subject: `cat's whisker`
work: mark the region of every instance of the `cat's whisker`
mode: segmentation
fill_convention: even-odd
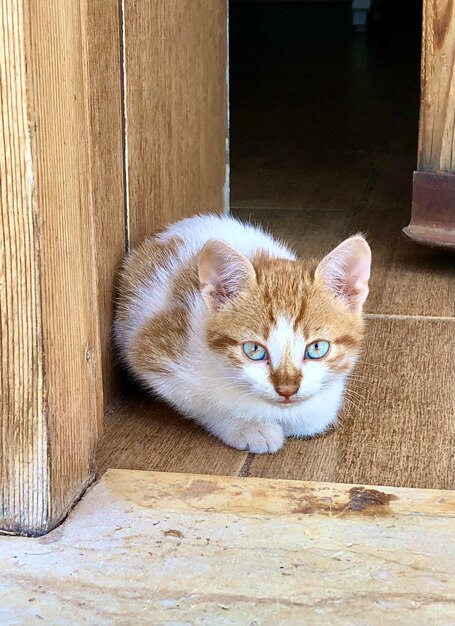
[[[233,402],[232,401],[231,408],[235,408],[236,407],[247,397],[251,395],[252,394],[245,393],[247,394],[243,394],[239,395]]]
[[[363,393],[365,391],[375,387],[375,383],[373,383],[370,381],[355,381],[350,380],[347,387],[348,389],[352,389],[358,392]]]
[[[226,383],[221,385],[217,385],[217,390],[219,390],[227,388],[242,388],[242,387],[246,389],[248,388],[245,383],[231,382]]]
[[[345,393],[347,397],[349,397],[353,398],[357,401],[359,401],[363,403],[366,402],[366,397],[363,395],[354,391],[351,389],[347,389]]]
[[[216,388],[217,392],[223,391],[225,392],[237,390],[235,391],[242,391],[246,394],[250,395],[253,393],[250,388],[245,387],[241,387],[238,385],[221,385]]]
[[[352,404],[356,409],[357,411],[362,412],[366,411],[367,410],[364,404],[360,402],[357,401],[357,399],[353,399],[349,397],[346,397],[346,400]]]
[[[348,374],[347,378],[350,380],[357,380],[374,381],[377,379],[375,379],[370,376],[363,374],[359,374],[355,372],[351,374]]]
[[[364,407],[361,407],[354,402],[349,397],[345,397],[345,401],[346,401],[351,405],[359,412],[361,412],[363,408]]]
[[[353,418],[354,416],[352,409],[352,408],[349,403],[344,402],[342,408],[343,414],[346,413],[346,416],[349,420]]]
[[[347,388],[346,391],[347,394],[351,394],[359,398],[360,399],[364,400],[366,399],[365,395],[362,394],[355,390],[351,388]]]
[[[244,385],[248,384],[247,382],[236,376],[230,375],[227,373],[223,373],[223,380],[227,381],[231,381],[239,385]]]
[[[355,402],[358,406],[360,408],[364,410],[366,409],[366,405],[364,399],[362,398],[358,398],[357,396],[353,396],[347,395],[345,397],[352,401],[350,402]]]
[[[351,379],[347,381],[347,388],[349,389],[353,389],[359,392],[363,392],[368,389],[370,389],[375,386],[376,382],[377,381],[363,381],[353,380]]]
[[[366,391],[365,388],[362,388],[362,390],[354,388],[353,386],[348,386],[345,391],[345,393],[353,394],[354,395],[365,399],[366,397],[364,391]]]
[[[373,386],[374,386],[375,381],[368,381],[352,379],[347,380],[347,388],[351,389],[352,388],[358,391],[363,391],[369,389]]]
[[[355,408],[355,412],[358,413],[362,413],[366,410],[365,407],[356,403],[349,398],[346,398],[346,400],[351,406]]]
[[[358,365],[365,365],[369,367],[375,367],[379,369],[384,370],[386,366],[382,365],[373,363],[362,360],[358,360],[360,361],[357,361]]]

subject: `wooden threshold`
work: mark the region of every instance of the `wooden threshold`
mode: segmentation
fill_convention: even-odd
[[[445,491],[248,478],[117,470],[110,470],[86,494],[62,527],[39,539],[0,538],[0,602],[3,623],[32,623],[39,618],[46,623],[83,623],[255,624],[364,624],[367,615],[368,624],[447,624],[455,621],[455,491]]]

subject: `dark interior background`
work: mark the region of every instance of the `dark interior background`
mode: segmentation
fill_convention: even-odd
[[[281,202],[294,208],[306,208],[315,203],[315,193],[320,192],[319,203],[324,202],[326,185],[346,187],[362,165],[371,163],[379,155],[403,155],[417,161],[421,23],[421,2],[416,0],[385,0],[373,3],[367,32],[355,32],[352,23],[351,2],[261,2],[230,1],[230,71],[231,201],[233,207],[250,208],[272,208]],[[270,180],[271,170],[283,174],[282,184]],[[294,199],[280,197],[287,191]],[[337,180],[336,170],[344,181]]]

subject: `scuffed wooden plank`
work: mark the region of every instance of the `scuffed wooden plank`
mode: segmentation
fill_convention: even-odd
[[[125,81],[128,161],[127,166],[129,205],[129,235],[133,245],[166,224],[188,215],[223,209],[226,168],[227,105],[226,96],[227,32],[227,0],[175,0],[142,2],[137,0],[124,2],[125,32]]]
[[[81,624],[128,623],[153,624],[335,624],[350,625],[417,624],[450,624],[455,618],[455,494],[450,492],[297,482],[111,470],[89,491],[63,526],[40,540],[0,539],[0,601],[2,619],[32,624],[37,615],[47,623]]]

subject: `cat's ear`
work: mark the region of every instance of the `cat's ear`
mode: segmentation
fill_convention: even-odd
[[[215,311],[228,300],[234,297],[250,283],[255,280],[255,271],[250,261],[222,240],[209,240],[199,254],[198,265],[199,278],[202,296],[209,310]]]
[[[369,245],[360,234],[347,239],[338,246],[323,259],[317,267],[315,277],[323,280],[335,296],[341,298],[351,310],[360,313],[369,291],[368,284],[370,276],[371,260],[371,251]]]

